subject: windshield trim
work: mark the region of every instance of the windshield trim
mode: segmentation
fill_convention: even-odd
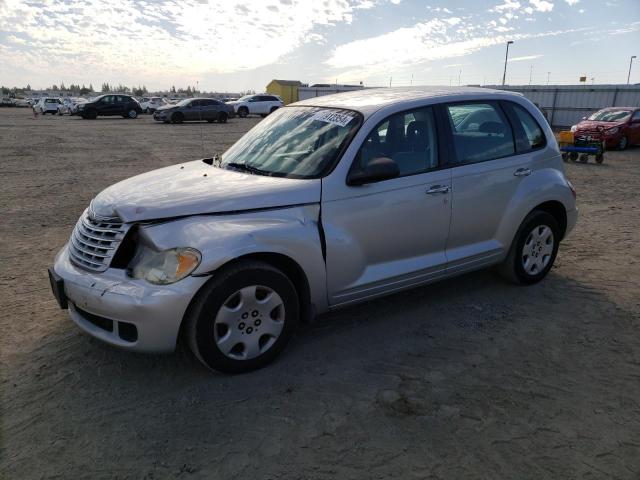
[[[265,171],[265,174],[255,174],[280,178],[284,178],[308,180],[321,179],[331,174],[341,161],[344,154],[361,128],[364,122],[364,117],[362,113],[356,110],[348,108],[311,105],[299,105],[292,104],[280,108],[282,109],[291,108],[298,108],[338,110],[353,112],[358,123],[350,131],[344,139],[332,162],[328,163],[324,170],[315,175],[302,175],[293,173],[275,172]],[[222,156],[221,168],[227,169],[224,163],[224,153]],[[236,171],[240,170],[232,169]]]

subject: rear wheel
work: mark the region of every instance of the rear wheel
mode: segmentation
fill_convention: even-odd
[[[574,162],[577,161],[578,157],[578,153],[576,152],[570,152],[569,155],[569,159]]]
[[[602,164],[604,159],[604,154],[602,153],[600,153],[595,155],[595,160],[598,164]]]
[[[94,110],[89,110],[83,114],[83,118],[86,119],[96,119],[97,117],[97,112]]]
[[[178,112],[171,114],[171,121],[172,123],[176,123],[178,124],[183,122],[184,120],[184,116],[182,113]]]
[[[244,118],[248,117],[249,111],[247,107],[241,107],[238,109],[238,113],[239,117]]]
[[[514,283],[523,284],[532,284],[541,281],[551,269],[557,254],[560,236],[558,224],[553,215],[541,210],[535,210],[524,219],[513,241],[509,254],[501,266],[500,271],[503,276]]]
[[[271,362],[285,347],[297,326],[299,314],[298,297],[292,282],[279,270],[266,263],[254,261],[246,261],[222,270],[204,286],[193,301],[186,319],[185,329],[186,339],[193,352],[207,367],[227,373],[239,373],[254,370]]]
[[[228,114],[225,112],[221,112],[218,116],[217,121],[220,123],[226,123],[228,118]]]
[[[275,112],[279,107],[273,106],[275,107],[271,107],[270,112],[271,113]]]
[[[579,161],[582,163],[587,163],[588,161],[588,155],[586,154],[582,154],[581,156],[580,154]]]

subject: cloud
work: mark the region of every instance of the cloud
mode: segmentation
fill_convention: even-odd
[[[545,55],[539,54],[537,55],[532,55],[526,56],[514,57],[509,59],[509,62],[514,62],[530,60],[540,58],[544,56]]]
[[[568,5],[572,6],[578,3],[579,3],[580,0],[565,0],[565,1]]]
[[[222,2],[202,2],[198,0],[159,0],[150,5],[145,1],[113,0],[106,2],[99,0],[67,1],[41,0],[37,3],[17,0],[2,0],[0,12],[0,36],[4,38],[0,47],[0,68],[38,74],[37,66],[46,64],[51,77],[73,77],[86,78],[88,70],[100,76],[114,76],[118,78],[157,79],[160,72],[164,78],[197,77],[252,69],[275,63],[305,43],[318,41],[317,29],[350,23],[358,10],[372,8],[378,0],[324,0],[320,2],[265,2],[261,0],[226,0]]]
[[[554,4],[548,1],[544,0],[530,0],[530,3],[536,11],[541,12],[549,12],[553,10]]]

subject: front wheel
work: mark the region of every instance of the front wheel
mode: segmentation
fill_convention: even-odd
[[[226,123],[228,118],[228,117],[227,113],[223,112],[221,112],[218,116],[218,117],[217,121],[220,123]]]
[[[559,245],[560,235],[559,227],[555,218],[547,212],[539,210],[535,210],[524,219],[514,239],[509,254],[499,269],[503,276],[514,283],[523,284],[533,284],[542,280],[551,269],[556,257]]]
[[[239,117],[244,118],[245,118],[248,116],[249,112],[247,107],[241,107],[238,109],[238,113]]]
[[[184,116],[182,113],[178,112],[177,113],[173,113],[171,116],[171,122],[174,123],[178,124],[183,122],[184,120]]]
[[[138,114],[138,112],[134,109],[132,109],[127,112],[127,117],[131,119],[133,119],[137,118]]]
[[[199,292],[191,305],[186,319],[185,332],[190,348],[203,364],[212,369],[227,373],[242,373],[260,368],[271,362],[285,347],[297,326],[299,314],[298,296],[294,286],[287,276],[279,270],[264,262],[246,261],[227,268],[218,273]]]
[[[622,151],[626,149],[628,145],[628,141],[627,137],[623,135],[620,139],[617,146],[617,149]]]

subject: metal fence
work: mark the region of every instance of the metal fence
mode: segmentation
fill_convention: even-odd
[[[551,85],[549,86],[487,86],[491,88],[519,92],[536,104],[543,112],[552,127],[566,127],[577,123],[584,117],[602,108],[615,106],[632,107],[640,107],[640,85]]]
[[[333,85],[329,86],[322,86],[300,87],[298,89],[298,98],[300,101],[315,97],[350,91],[363,89],[364,87],[360,86],[344,85]]]

